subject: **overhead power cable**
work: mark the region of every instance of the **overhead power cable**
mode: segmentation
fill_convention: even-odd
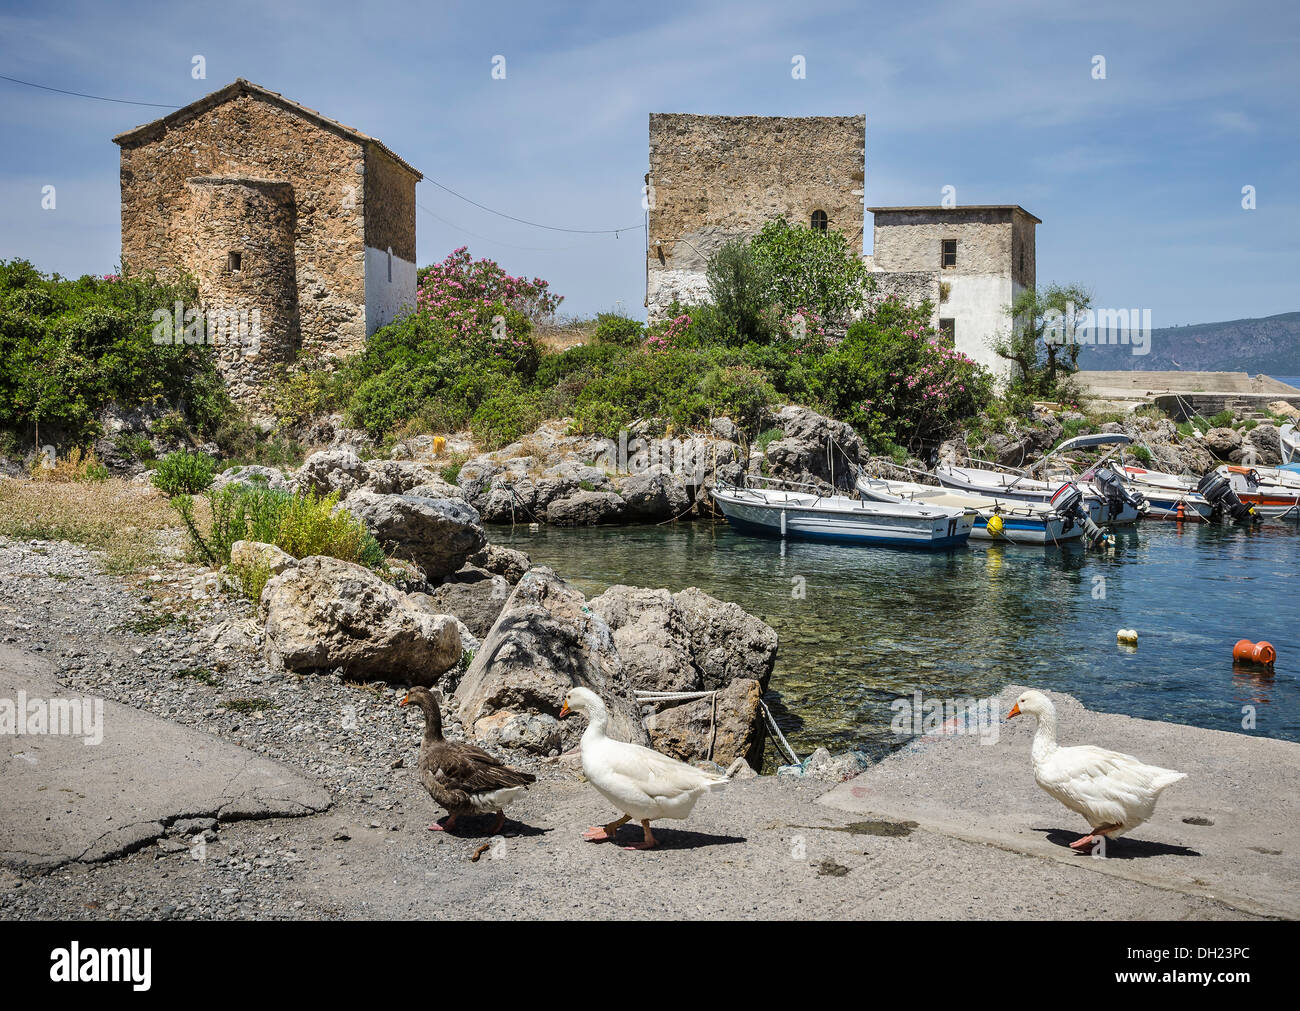
[[[173,109],[181,108],[175,105],[113,98],[61,89],[0,75],[0,79],[33,88],[70,96],[79,97],[112,103]]]

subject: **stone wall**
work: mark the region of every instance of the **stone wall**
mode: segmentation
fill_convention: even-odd
[[[957,212],[935,208],[880,211],[875,212],[873,255],[875,267],[883,271],[920,271],[941,270],[945,274],[1010,273],[1012,262],[1013,222],[1011,209],[972,210],[966,209]],[[955,267],[941,268],[941,241],[945,239],[957,239],[957,261]]]
[[[649,125],[649,219],[647,261],[647,308],[651,321],[659,318],[675,296],[683,301],[698,300],[706,259],[729,239],[755,235],[767,220],[783,216],[807,226],[815,209],[827,213],[829,228],[843,232],[858,252],[862,241],[865,134],[865,117],[781,117],[651,114]]]
[[[941,302],[940,277],[935,271],[897,272],[877,271],[870,276],[876,288],[867,294],[867,308],[871,309],[892,296],[908,304],[917,305],[928,298],[933,308],[930,325],[936,327],[942,314],[940,310]]]
[[[292,187],[296,211],[294,251],[300,338],[303,350],[338,355],[361,349],[365,339],[365,143],[254,93],[245,92],[179,119],[167,118],[116,138],[121,147],[122,251],[124,269],[134,272],[152,268],[165,276],[182,269],[207,278],[223,271],[229,248],[196,244],[185,233],[193,219],[188,180],[195,177],[246,177],[284,182]]]
[[[275,365],[292,360],[297,353],[299,336],[298,293],[295,264],[296,209],[294,192],[290,183],[239,177],[195,177],[187,182],[190,198],[187,228],[188,260],[202,293],[207,332],[233,399],[253,400]],[[238,251],[239,265],[233,265],[229,253]]]

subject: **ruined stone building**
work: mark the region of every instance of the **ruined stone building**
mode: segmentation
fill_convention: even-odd
[[[423,175],[377,140],[241,78],[226,87],[164,117],[114,137],[121,150],[122,265],[129,272],[155,270],[162,278],[186,271],[198,280],[202,311],[233,396],[254,401],[268,369],[303,352],[337,357],[362,350],[366,337],[416,302],[416,184]],[[217,332],[213,322],[237,319],[257,323],[258,334]]]
[[[993,353],[990,342],[1011,328],[1006,309],[1025,288],[1035,287],[1035,227],[1041,220],[1017,205],[956,206],[870,207],[874,217],[873,254],[866,259],[875,273],[876,287],[873,299],[896,295],[915,304],[928,298],[932,306],[932,326],[949,335],[957,349],[998,374],[1005,374],[1010,364]]]
[[[807,227],[839,230],[860,253],[864,227],[865,117],[777,117],[650,114],[649,145],[646,305],[650,322],[662,319],[674,299],[688,305],[708,300],[705,266],[710,255],[730,239],[753,237],[768,220],[780,216]],[[989,342],[1010,327],[1005,310],[1023,289],[1035,285],[1035,227],[1041,220],[1016,205],[955,207],[874,207],[873,254],[864,257],[876,280],[873,301],[894,295],[914,304],[930,301],[933,326],[951,335],[956,347],[997,374],[1005,374],[1009,365],[994,354]]]
[[[839,230],[860,250],[863,227],[865,117],[784,117],[651,114],[649,118],[649,146],[646,304],[650,320],[660,319],[673,300],[696,304],[708,295],[703,271],[710,255],[730,239],[752,237],[771,219],[782,216],[805,225]]]

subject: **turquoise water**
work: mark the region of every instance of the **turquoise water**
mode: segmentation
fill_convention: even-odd
[[[940,554],[769,540],[737,535],[721,522],[646,527],[516,530],[492,537],[528,552],[592,597],[614,583],[681,589],[693,585],[762,617],[780,633],[780,649],[767,701],[801,756],[822,744],[835,751],[853,747],[879,756],[905,742],[890,730],[890,701],[919,690],[929,698],[988,697],[1010,682],[1070,692],[1092,709],[1300,741],[1300,603],[1297,599],[1300,535],[1294,522],[1250,528],[1149,521],[1119,533],[1116,550],[1104,555],[1077,547],[1038,549],[976,543],[966,549]],[[1280,656],[1273,675],[1233,667],[1231,648],[1241,638],[1271,641]],[[1116,645],[1119,628],[1136,628],[1141,639],[1136,650]],[[1243,732],[1243,707],[1254,707],[1256,728]]]

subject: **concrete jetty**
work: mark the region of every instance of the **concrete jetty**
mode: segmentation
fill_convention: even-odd
[[[1068,848],[1090,826],[1035,785],[1029,756],[1035,718],[1021,717],[1000,724],[995,740],[969,735],[925,736],[818,799],[821,805],[860,816],[915,822],[919,829],[1129,881],[1213,899],[1258,915],[1294,918],[1300,915],[1300,849],[1291,839],[1300,817],[1300,744],[1240,733],[1212,730],[1091,711],[1070,695],[1049,692],[1060,716],[1059,744],[1091,744],[1131,754],[1146,762],[1189,774],[1162,794],[1153,818],[1132,833],[1108,844],[1105,858],[1095,858]],[[1009,684],[999,695],[1006,712],[1025,688]]]

